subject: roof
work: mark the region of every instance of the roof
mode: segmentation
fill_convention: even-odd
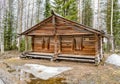
[[[52,15],[49,17],[45,19],[39,23],[25,31],[20,34],[21,35],[25,35],[36,29],[42,25],[42,24],[46,24],[44,23],[46,22],[53,18],[53,17],[61,19],[77,27],[73,27],[79,31],[79,27],[83,29],[91,32],[94,33],[104,36],[106,36],[104,32],[102,31],[100,31],[96,29],[94,29],[90,27],[86,26],[82,24],[80,24],[76,22],[69,20],[55,13],[53,12],[55,11],[52,11]]]

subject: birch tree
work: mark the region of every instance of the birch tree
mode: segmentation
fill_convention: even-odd
[[[113,0],[111,2],[111,47],[113,53],[114,51],[114,43],[113,30]]]
[[[32,9],[31,21],[31,25],[30,25],[31,27],[33,23],[33,19],[34,9],[34,2],[35,4],[34,0],[33,0]]]
[[[79,21],[82,25],[82,4],[83,0],[78,0],[78,23]]]
[[[5,0],[1,0],[1,1],[0,5],[1,3],[0,8],[1,6],[0,10],[1,14],[0,12],[1,16],[0,15],[1,19],[0,17],[1,20],[0,31],[0,37],[1,43],[0,41],[1,44],[0,45],[1,53],[4,53],[4,32],[3,21],[4,17],[3,19],[5,11]]]
[[[101,30],[100,25],[100,0],[98,0],[98,14],[97,18],[98,22],[98,28],[96,29]]]
[[[39,16],[40,18],[40,6],[42,2],[40,1],[42,0],[37,0],[36,5],[37,9],[36,7],[36,20],[35,18],[36,22],[37,24],[40,20]]]

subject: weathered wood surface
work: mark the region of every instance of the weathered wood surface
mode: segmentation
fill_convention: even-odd
[[[99,54],[102,58],[103,53],[102,49],[103,41],[102,39],[104,35],[103,34],[102,32],[94,29],[92,29],[88,27],[81,24],[76,23],[72,21],[66,19],[62,17],[58,16],[54,14],[52,16],[46,19],[40,23],[36,25],[30,29],[29,29],[21,34],[25,35],[32,36],[32,50],[33,52],[44,53],[53,53],[55,58],[62,54],[71,55],[71,53],[74,57],[76,55],[81,56],[81,55],[85,57],[89,56],[94,57],[98,56]]]
[[[80,55],[66,54],[59,54],[57,58],[55,59],[58,60],[67,60],[76,61],[89,62],[94,62],[95,64],[95,57],[93,56],[88,56]],[[27,55],[24,57],[33,58],[40,58],[47,59],[51,60],[54,59],[54,54],[52,53],[41,53],[33,52],[29,52],[29,54],[25,54]]]
[[[83,55],[81,54],[86,55],[93,55],[97,54],[95,52],[95,48],[96,44],[95,44],[96,42],[94,37],[92,36],[61,36],[57,37],[56,41],[53,39],[56,37],[52,36],[38,36],[34,37],[34,39],[32,43],[34,44],[33,47],[33,51],[38,52],[51,52],[51,53],[53,52],[54,54],[55,50],[54,52],[55,45],[55,41],[57,45],[56,46],[58,49],[56,49],[56,52],[58,52],[59,50],[59,53],[68,54],[66,53],[71,54],[76,54]]]
[[[62,19],[57,18],[54,16],[52,16],[56,18],[55,19],[54,25],[53,23],[53,19],[51,19],[52,21],[48,21],[47,23],[43,24],[34,30],[29,33],[28,35],[54,35],[54,29],[56,31],[56,35],[77,35],[84,34],[82,35],[87,34],[93,34],[93,33],[85,29],[81,28],[80,28],[77,26],[67,23]]]

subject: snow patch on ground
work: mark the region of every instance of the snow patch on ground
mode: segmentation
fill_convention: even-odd
[[[25,64],[21,70],[25,72],[30,73],[36,77],[42,79],[46,80],[59,74],[65,71],[73,69],[70,67],[50,67],[42,65],[34,64]]]
[[[120,66],[120,55],[114,54],[113,54],[107,58],[106,63],[113,64],[113,65]]]

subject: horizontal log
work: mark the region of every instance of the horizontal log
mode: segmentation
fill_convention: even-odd
[[[50,36],[54,35],[54,32],[50,32],[48,33],[47,31],[47,34],[43,32],[39,33],[31,33],[27,34],[31,36],[32,35],[38,35],[45,36],[52,35]]]
[[[55,26],[51,23],[47,23],[45,24],[43,25],[45,26]]]

